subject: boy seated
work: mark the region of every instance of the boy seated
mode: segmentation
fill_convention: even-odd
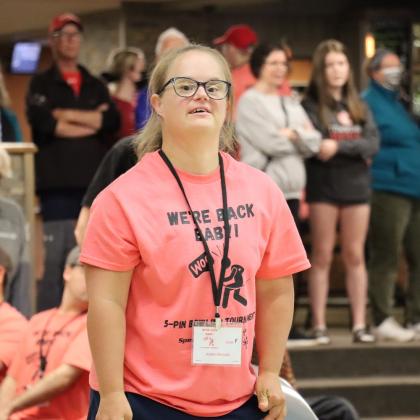
[[[27,327],[28,322],[22,314],[6,302],[4,297],[4,293],[8,279],[8,273],[12,271],[12,264],[11,259],[5,250],[0,247],[0,384],[1,384],[13,358],[17,350],[19,344]]]
[[[25,336],[22,340],[0,389],[0,420],[16,420],[34,418],[45,420],[74,420],[86,418],[89,401],[89,393],[88,376],[91,364],[91,359],[86,328],[87,296],[84,271],[79,262],[79,248],[74,248],[68,255],[63,275],[65,285],[62,299],[59,307],[38,313],[31,318]]]

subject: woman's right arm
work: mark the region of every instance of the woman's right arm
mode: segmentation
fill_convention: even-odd
[[[296,138],[294,142],[298,150],[303,157],[307,158],[319,152],[321,140],[321,133],[317,130],[314,127],[311,120],[300,103],[294,103],[293,110],[297,119],[298,124],[295,126],[292,125],[291,127],[296,133]]]
[[[100,404],[96,420],[103,420],[132,420],[132,412],[124,393],[123,370],[125,346],[126,323],[125,312],[131,279],[132,271],[120,272],[106,270],[86,265],[86,278],[89,302],[88,322],[88,335],[94,364],[99,384]]]
[[[253,97],[248,95],[240,99],[238,106],[236,125],[237,134],[240,142],[245,141],[254,147],[256,151],[264,154],[270,157],[279,157],[295,153],[295,148],[288,136],[279,129],[272,117],[265,112],[264,104]]]

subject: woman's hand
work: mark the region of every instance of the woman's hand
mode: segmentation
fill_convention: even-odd
[[[8,420],[10,415],[12,411],[10,406],[8,405],[4,407],[0,407],[0,420]]]
[[[292,142],[297,140],[298,136],[295,130],[294,130],[290,128],[286,127],[281,129],[280,130],[280,134],[283,136],[287,137]]]
[[[132,411],[124,392],[123,391],[119,392],[113,392],[108,394],[104,396],[101,395],[99,408],[96,416],[96,420],[132,420],[133,416]]]
[[[263,420],[284,420],[287,412],[285,398],[281,388],[279,375],[271,372],[260,372],[257,379],[256,386],[256,391],[259,409],[264,412],[268,411],[268,415]]]
[[[321,141],[320,148],[318,155],[317,155],[319,159],[323,161],[327,161],[333,157],[337,152],[338,148],[338,142],[332,139],[325,139]]]

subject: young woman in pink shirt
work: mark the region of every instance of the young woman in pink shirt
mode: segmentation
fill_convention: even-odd
[[[194,418],[283,420],[285,416],[285,402],[278,378],[293,311],[293,293],[292,274],[308,268],[309,263],[289,210],[280,190],[265,174],[235,160],[222,150],[230,150],[233,141],[231,119],[232,102],[230,73],[224,58],[213,49],[192,45],[169,53],[160,59],[151,76],[149,86],[152,115],[139,137],[138,148],[139,162],[102,192],[92,206],[81,258],[86,265],[89,305],[88,327],[94,365],[90,380],[93,389],[89,419],[104,420],[190,419]],[[254,337],[259,355],[259,371],[257,379],[250,364]]]

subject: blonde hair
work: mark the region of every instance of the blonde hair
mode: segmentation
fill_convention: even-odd
[[[7,151],[4,147],[0,145],[0,178],[11,178],[13,174],[12,171],[11,157]]]
[[[203,52],[212,56],[218,61],[224,74],[225,80],[231,83],[231,74],[228,64],[219,52],[212,48],[200,45],[189,45],[182,48],[169,51],[159,60],[151,74],[149,82],[148,92],[149,100],[153,94],[157,94],[166,82],[168,71],[171,66],[180,56],[191,51]],[[137,154],[139,160],[147,153],[159,150],[162,146],[162,130],[161,121],[155,110],[152,107],[150,116],[146,124],[137,137],[135,142],[136,146]],[[235,142],[234,135],[234,126],[232,121],[233,111],[233,96],[230,90],[227,98],[228,106],[226,119],[221,130],[219,148],[226,151],[233,151]]]
[[[330,39],[322,42],[318,45],[314,53],[313,60],[313,68],[310,81],[305,95],[318,104],[318,113],[322,123],[326,128],[328,125],[328,111],[333,108],[335,102],[328,90],[326,76],[326,57],[328,53],[332,52],[344,54],[348,61],[348,56],[346,48],[342,43],[334,39]],[[357,123],[364,123],[366,116],[366,108],[361,100],[354,83],[353,75],[349,62],[349,74],[348,79],[342,90],[342,97],[347,106],[352,119]]]
[[[5,84],[3,75],[2,70],[0,65],[0,107],[8,107],[10,104],[10,98]]]
[[[121,80],[127,71],[129,71],[133,69],[138,59],[145,61],[145,57],[144,53],[141,49],[132,47],[127,48],[114,50],[111,54],[108,60],[108,64],[109,72],[119,80]]]

